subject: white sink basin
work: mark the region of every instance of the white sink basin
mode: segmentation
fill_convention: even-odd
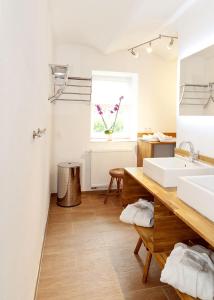
[[[163,158],[145,158],[143,162],[143,173],[164,187],[176,187],[178,184],[178,177],[184,176],[199,175],[214,175],[214,167],[203,163],[195,162],[191,163],[184,158],[176,157],[165,157]]]
[[[196,210],[209,219],[214,222],[214,175],[205,175],[201,176],[191,176],[183,177],[179,178],[179,180],[177,192],[177,196],[183,201]]]

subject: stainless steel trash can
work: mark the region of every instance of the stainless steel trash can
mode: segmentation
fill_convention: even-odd
[[[57,203],[59,206],[68,207],[76,206],[80,204],[81,202],[81,196],[80,175],[80,164],[73,162],[66,162],[58,164],[58,171],[57,192]]]

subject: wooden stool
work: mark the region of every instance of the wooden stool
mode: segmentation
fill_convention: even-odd
[[[118,194],[119,195],[121,191],[121,185],[123,181],[124,175],[124,169],[122,168],[114,168],[116,169],[111,169],[109,172],[109,173],[111,177],[108,189],[104,202],[104,204],[106,204],[108,199],[109,194],[112,192],[112,187],[114,180],[115,179],[116,179],[117,187],[116,191]]]

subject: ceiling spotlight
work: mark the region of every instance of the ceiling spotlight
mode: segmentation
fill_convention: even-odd
[[[139,54],[136,50],[132,49],[131,48],[130,53],[136,58],[140,57],[139,56]]]
[[[150,42],[148,47],[146,49],[148,53],[151,53],[153,51],[152,47],[151,42]]]
[[[172,37],[168,46],[167,45],[168,50],[171,50],[173,46],[174,40]]]

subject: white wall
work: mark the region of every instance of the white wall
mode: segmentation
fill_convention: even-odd
[[[0,100],[1,104],[0,115],[0,158],[1,162],[0,175],[0,188],[1,198],[0,221],[0,300],[33,300],[46,220],[49,202],[49,139],[50,107],[47,100],[48,94],[48,73],[47,0],[0,0],[0,29],[1,33],[0,62],[0,80],[1,84],[0,91]],[[38,127],[47,129],[47,134],[43,138],[32,140],[32,131]]]
[[[149,127],[154,130],[171,131],[175,131],[175,118],[176,62],[165,61],[159,57],[145,53],[137,60],[126,51],[108,55],[104,55],[92,48],[78,45],[57,45],[54,50],[54,54],[53,63],[62,64],[69,64],[71,67],[71,75],[76,76],[91,76],[92,70],[111,71],[127,72],[138,73],[139,77],[138,123],[138,131],[142,131],[145,127]],[[86,151],[99,147],[99,143],[90,143],[90,106],[84,103],[58,102],[53,107],[53,150],[52,173],[52,192],[56,192],[56,167],[57,163],[64,160],[81,161],[86,165]],[[105,143],[101,143],[101,147],[129,147],[134,152],[135,143],[122,143],[120,144],[112,142],[111,145]],[[89,189],[89,168],[83,169],[83,189]]]
[[[178,32],[179,32],[180,42],[179,40],[180,48],[180,59],[197,52],[213,44],[214,44],[214,33],[213,29],[214,23],[213,19],[214,1],[210,0],[196,0],[188,10],[177,20],[175,25]],[[214,116],[178,116],[178,106],[177,109],[177,121],[178,143],[183,140],[189,140],[193,142],[195,149],[200,151],[203,154],[214,157],[214,147],[213,143],[214,139]]]

